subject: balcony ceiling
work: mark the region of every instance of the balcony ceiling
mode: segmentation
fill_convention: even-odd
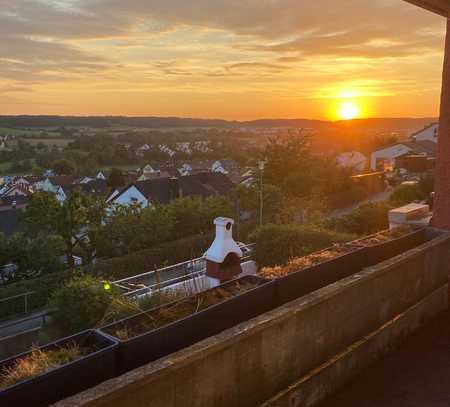
[[[404,0],[413,4],[428,10],[446,17],[450,16],[450,0]]]

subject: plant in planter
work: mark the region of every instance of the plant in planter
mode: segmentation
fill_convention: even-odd
[[[410,233],[411,229],[407,228],[391,232],[387,231],[363,239],[332,247],[310,255],[293,259],[285,266],[272,267],[261,269],[260,274],[264,277],[273,279],[276,287],[278,305],[281,305],[359,272],[366,267],[374,265],[396,256],[421,244],[425,241],[425,230],[421,229]]]
[[[252,276],[247,276],[226,283],[214,288],[150,310],[103,327],[102,331],[114,337],[119,340],[118,358],[118,375],[127,371],[191,345],[196,342],[218,333],[241,322],[250,319],[275,307],[275,292],[273,284],[268,284],[266,280]]]
[[[11,366],[3,368],[0,372],[0,390],[47,372],[58,367],[74,361],[83,356],[83,350],[75,343],[70,343],[62,347],[52,350],[42,350],[38,348],[33,348],[30,354],[22,358],[17,359]]]
[[[186,317],[197,313],[207,308],[225,301],[229,299],[252,289],[259,285],[257,282],[246,279],[242,279],[200,293],[152,310],[143,313],[144,318],[140,320],[131,321],[111,332],[116,337],[122,340],[126,340],[151,330],[159,328]]]
[[[5,360],[0,362],[0,405],[9,406],[46,406],[59,400],[82,391],[97,384],[113,377],[115,372],[116,349],[117,345],[116,341],[96,331],[90,330],[58,341],[40,348],[35,348],[28,352]]]
[[[383,244],[405,236],[413,232],[417,229],[408,225],[388,230],[353,241],[346,243],[336,244],[331,247],[318,252],[313,253],[306,256],[293,258],[285,266],[263,267],[258,274],[262,277],[270,279],[279,278],[295,272],[301,271],[317,265],[334,259],[359,249],[371,247]]]

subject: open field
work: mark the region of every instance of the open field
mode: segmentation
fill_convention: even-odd
[[[8,128],[4,128],[0,127],[0,135],[12,135],[19,136],[24,135],[28,136],[39,135],[41,131],[32,130],[24,129]]]
[[[34,138],[23,138],[22,140],[30,144],[35,145],[42,143],[46,145],[52,147],[54,144],[58,147],[65,147],[70,143],[74,141],[74,139],[54,138],[36,138],[32,137]]]

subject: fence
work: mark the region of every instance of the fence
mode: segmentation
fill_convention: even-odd
[[[112,283],[122,291],[125,296],[135,296],[151,292],[158,291],[173,285],[177,284],[203,276],[206,271],[206,263],[205,259],[201,257],[159,269],[147,272],[141,274],[116,281]],[[244,254],[240,262],[251,260],[254,244],[250,244],[240,247]]]
[[[29,297],[36,293],[33,292],[27,292],[25,293],[1,299],[0,300],[0,321],[13,317],[17,317],[24,316],[28,315],[31,310],[29,306]]]

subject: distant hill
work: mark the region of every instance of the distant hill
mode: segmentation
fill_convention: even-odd
[[[376,118],[334,122],[318,120],[298,119],[264,119],[248,121],[229,121],[225,120],[169,117],[137,117],[115,116],[88,116],[84,117],[72,116],[0,116],[0,127],[38,128],[59,127],[66,127],[70,126],[79,127],[107,128],[114,126],[123,126],[162,129],[160,128],[205,127],[257,127],[261,128],[280,127],[286,127],[309,128],[317,130],[350,129],[355,131],[369,128],[382,131],[394,131],[398,129],[418,129],[438,119],[434,118]]]

